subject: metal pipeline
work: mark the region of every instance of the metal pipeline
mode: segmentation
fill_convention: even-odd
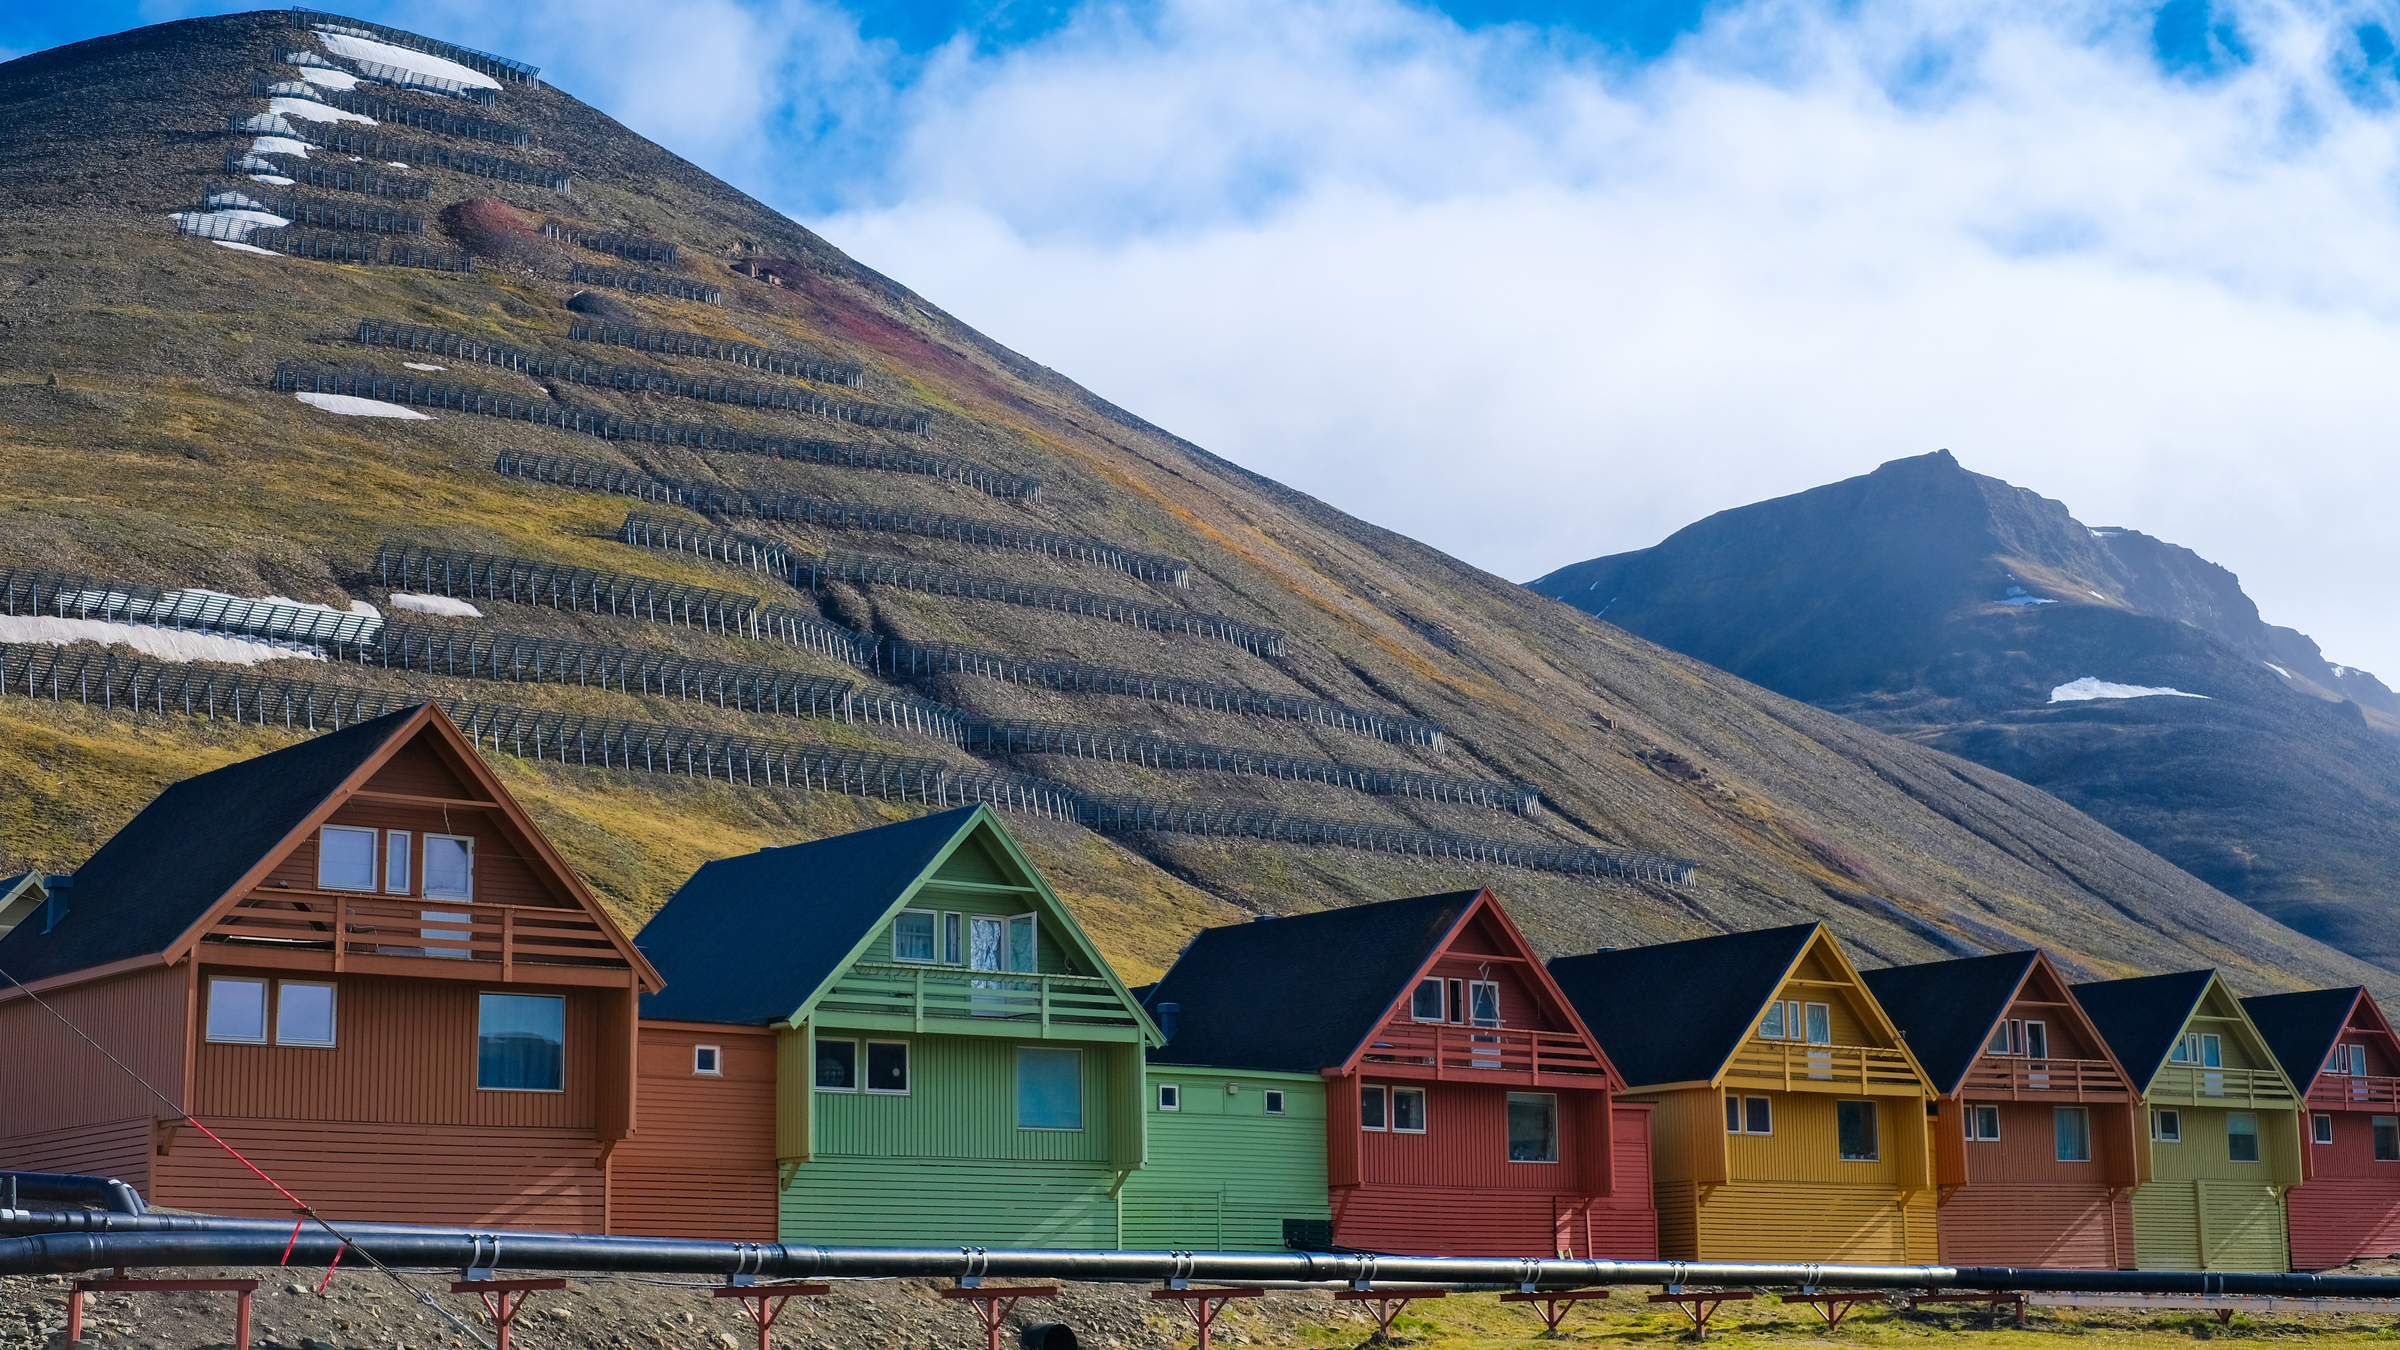
[[[1239,1253],[1041,1249],[836,1247],[345,1223],[357,1247],[392,1266],[470,1271],[622,1272],[755,1279],[934,1277],[960,1279],[1309,1284],[1483,1286],[1529,1289],[1651,1284],[1668,1286],[1935,1289],[2080,1293],[2229,1294],[2400,1298],[2400,1277],[2221,1272],[2077,1270],[1968,1267],[1437,1257],[1281,1252]],[[289,1221],[185,1215],[0,1212],[0,1231],[30,1235],[0,1239],[0,1274],[66,1273],[108,1267],[278,1266],[288,1264],[320,1267],[334,1261],[342,1242],[311,1224],[295,1235]]]
[[[116,1178],[76,1174],[58,1174],[17,1171],[0,1171],[0,1212],[31,1208],[37,1202],[89,1205],[117,1214],[141,1216],[147,1210],[136,1189]]]

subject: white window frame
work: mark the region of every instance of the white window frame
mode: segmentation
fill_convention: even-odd
[[[2312,1113],[2312,1142],[2316,1145],[2329,1145],[2333,1143],[2333,1116],[2328,1113]]]
[[[2010,1056],[2012,1043],[2010,1025],[2005,1018],[1995,1024],[1983,1047],[1983,1054],[1998,1056]]]
[[[1467,1008],[1468,1020],[1474,1025],[1481,1027],[1500,1027],[1505,1025],[1501,1010],[1500,993],[1500,982],[1493,980],[1470,980],[1467,986]],[[1490,993],[1492,1014],[1488,1020],[1475,1016],[1474,1011],[1478,1003],[1478,995],[1487,989]]]
[[[453,841],[463,844],[466,854],[466,887],[464,893],[436,892],[432,887],[429,872],[420,858],[420,895],[426,899],[473,903],[475,864],[474,836],[467,835],[427,833],[423,838],[427,846],[437,840]]]
[[[816,1066],[812,1059],[810,1070],[813,1090],[820,1092],[854,1094],[860,1091],[859,1085],[864,1073],[863,1060],[860,1054],[860,1039],[855,1037],[831,1037],[819,1036],[814,1038],[814,1048],[820,1049],[829,1044],[848,1044],[851,1048],[851,1084],[847,1086],[827,1086],[816,1082]]]
[[[1280,1116],[1285,1114],[1285,1094],[1283,1090],[1267,1089],[1263,1093],[1263,1113],[1267,1115]]]
[[[1391,1115],[1389,1086],[1380,1084],[1361,1084],[1361,1106],[1360,1115],[1362,1131],[1375,1132],[1389,1132]],[[1368,1123],[1364,1100],[1368,1094],[1373,1094],[1379,1099],[1378,1120],[1374,1123]]]
[[[274,1001],[270,1009],[273,1044],[297,1048],[338,1049],[339,1003],[338,985],[334,981],[289,980],[278,979],[276,983]],[[294,987],[325,988],[330,994],[328,1037],[324,1040],[290,1040],[285,1038],[282,1026],[284,991]]]
[[[1791,1039],[1786,1034],[1789,1024],[1785,1001],[1779,999],[1771,1001],[1760,1017],[1758,1035],[1763,1039]]]
[[[927,965],[940,964],[942,934],[940,913],[934,910],[910,908],[904,909],[894,916],[890,931],[890,960],[896,964]],[[902,956],[898,941],[901,919],[922,916],[928,926],[928,946],[931,954],[923,957]]]
[[[695,1044],[693,1048],[693,1066],[692,1071],[694,1076],[723,1076],[723,1054],[721,1045],[707,1044]],[[707,1067],[703,1067],[703,1056],[706,1056]]]
[[[327,824],[320,826],[317,855],[317,890],[375,894],[378,888],[375,883],[381,871],[382,862],[380,832],[370,827]],[[326,871],[328,858],[327,841],[334,834],[367,836],[370,862],[368,884],[362,887],[337,885],[327,880]]]
[[[205,1041],[220,1044],[261,1045],[271,1044],[273,1013],[268,980],[262,977],[208,976],[208,1007],[203,1009],[203,1028]],[[210,1015],[214,1008],[218,986],[228,984],[254,986],[258,992],[260,1034],[254,1038],[216,1035],[210,1028]]]
[[[2030,1059],[2047,1061],[2050,1057],[2048,1051],[2046,1021],[2028,1019],[2023,1023],[2025,1038],[2025,1056]],[[2038,1050],[2035,1045],[2037,1039],[2040,1043]]]
[[[1389,1119],[1391,1133],[1421,1135],[1428,1134],[1430,1123],[1429,1094],[1426,1088],[1394,1085],[1390,1090]],[[1413,1129],[1403,1127],[1398,1123],[1399,1103],[1402,1096],[1413,1092],[1420,1100],[1419,1113],[1423,1124]]]
[[[1833,1030],[1829,1003],[1808,1002],[1802,1004],[1804,1020],[1802,1028],[1803,1034],[1801,1038],[1807,1045],[1833,1045]],[[1824,1013],[1825,1037],[1820,1041],[1814,1037],[1807,1021],[1808,1015],[1820,1011]]]
[[[2151,1112],[2151,1137],[2154,1142],[2177,1144],[2183,1142],[2180,1125],[2180,1109],[2164,1109],[2154,1108]]]
[[[861,1059],[857,1071],[863,1091],[868,1095],[891,1097],[904,1097],[910,1095],[913,1088],[913,1053],[907,1040],[862,1038]],[[899,1089],[879,1088],[871,1085],[872,1050],[878,1045],[899,1047],[902,1052],[903,1072],[907,1084]]]
[[[408,831],[385,831],[383,846],[380,853],[382,890],[385,894],[412,895],[415,872],[413,849],[413,834]]]
[[[1727,1133],[1763,1137],[1773,1136],[1772,1098],[1747,1096],[1728,1092],[1725,1096],[1729,1116]],[[1767,1127],[1764,1131],[1750,1129],[1750,1106],[1754,1101],[1766,1107]]]
[[[2000,1113],[1997,1105],[1989,1104],[1967,1103],[1965,1114],[1966,1124],[1965,1137],[1969,1142],[1998,1142],[2000,1138]],[[1992,1132],[1984,1134],[1982,1128],[1987,1112]]]
[[[1180,1112],[1180,1083],[1158,1083],[1156,1087],[1156,1109],[1162,1112]]]
[[[1410,1015],[1412,1022],[1423,1024],[1447,1022],[1447,982],[1440,977],[1426,977],[1418,981],[1410,996]],[[1433,1015],[1427,1016],[1423,1010],[1422,1003],[1430,987],[1435,1005]]]

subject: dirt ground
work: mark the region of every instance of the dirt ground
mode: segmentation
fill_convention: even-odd
[[[2236,1314],[2226,1326],[2210,1315],[2174,1311],[2035,1309],[2023,1331],[1972,1313],[1907,1313],[1875,1304],[1859,1309],[1831,1336],[1814,1309],[1766,1295],[1724,1307],[1708,1339],[1732,1347],[1959,1343],[1960,1350],[2022,1350],[2072,1337],[2114,1350],[2168,1350],[2198,1341],[2349,1344],[2400,1340],[2400,1314]],[[523,1350],[737,1350],[757,1345],[756,1331],[737,1303],[709,1296],[707,1284],[675,1280],[578,1276],[564,1291],[535,1293],[514,1328],[512,1343]],[[476,1342],[391,1280],[375,1271],[345,1268],[319,1293],[320,1270],[260,1279],[251,1344],[261,1350],[463,1350]],[[984,1338],[970,1309],[939,1297],[940,1281],[840,1281],[825,1299],[794,1299],[774,1329],[772,1345],[792,1350],[978,1350]],[[1004,1350],[1017,1350],[1025,1326],[1063,1322],[1094,1350],[1181,1350],[1197,1340],[1181,1308],[1150,1300],[1148,1285],[1067,1285],[1058,1298],[1023,1303],[1002,1334]],[[229,1294],[93,1294],[87,1311],[86,1342],[163,1350],[212,1350],[232,1345],[235,1299]],[[1369,1344],[1376,1325],[1359,1307],[1307,1289],[1237,1303],[1216,1326],[1215,1344],[1338,1350]],[[1548,1340],[1536,1315],[1488,1293],[1415,1303],[1394,1322],[1394,1343],[1429,1350],[1481,1350]],[[1587,1305],[1568,1315],[1559,1339],[1593,1344],[1684,1343],[1690,1324],[1675,1309],[1651,1305],[1648,1287],[1619,1289],[1608,1303]],[[57,1277],[0,1278],[0,1350],[62,1347],[68,1281]],[[406,1280],[463,1319],[489,1346],[493,1330],[475,1298],[448,1293],[452,1272],[409,1272]],[[244,1271],[152,1271],[157,1277],[243,1277]]]

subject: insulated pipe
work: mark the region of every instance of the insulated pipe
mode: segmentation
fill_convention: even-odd
[[[0,1212],[31,1208],[34,1201],[96,1206],[113,1214],[139,1216],[147,1210],[136,1189],[121,1180],[88,1175],[11,1171],[0,1171]]]
[[[2400,1295],[2400,1277],[2177,1271],[2054,1270],[2017,1268],[1420,1257],[1284,1252],[1250,1253],[1030,1249],[834,1247],[357,1224],[343,1226],[360,1247],[388,1265],[488,1272],[503,1270],[622,1272],[789,1279],[927,1277],[1136,1282],[1183,1280],[1236,1284],[1265,1282],[1566,1288],[1621,1284],[1807,1287],[2388,1298]],[[19,1211],[0,1215],[0,1231],[47,1231],[0,1241],[0,1274],[62,1273],[117,1266],[276,1266],[288,1262],[310,1267],[332,1263],[343,1244],[318,1227],[294,1232],[286,1222],[176,1215],[36,1214]]]

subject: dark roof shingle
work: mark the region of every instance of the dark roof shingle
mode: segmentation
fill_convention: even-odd
[[[1648,1085],[1712,1079],[1738,1046],[1752,1022],[1820,925],[1810,923],[1707,938],[1552,959],[1547,968],[1632,1090]]]
[[[2190,971],[2073,985],[2071,992],[2103,1036],[2138,1090],[2147,1090],[2205,992],[2214,974],[2209,968]]]
[[[2324,1068],[2358,998],[2364,994],[2363,988],[2355,986],[2254,997],[2242,1000],[2242,1004],[2295,1087],[2304,1094]]]
[[[1862,980],[1907,1041],[1909,1047],[1941,1094],[1955,1092],[2038,955],[2030,950],[1860,972]]]

